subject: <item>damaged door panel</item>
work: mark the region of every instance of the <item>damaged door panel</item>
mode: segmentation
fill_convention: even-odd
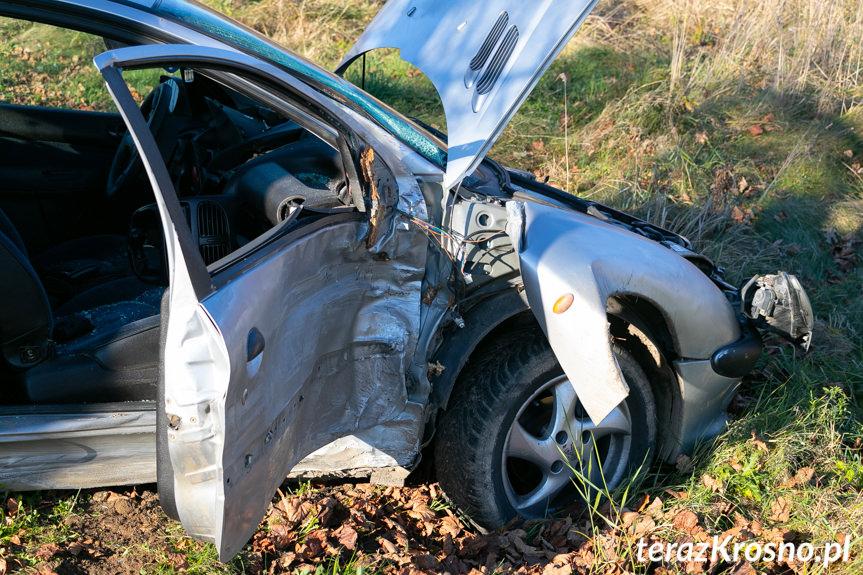
[[[689,359],[708,359],[715,350],[740,338],[740,327],[734,312],[717,286],[692,264],[661,245],[586,215],[530,202],[509,202],[507,231],[519,253],[519,264],[530,306],[587,413],[597,425],[628,395],[628,389],[612,353],[607,322],[606,304],[610,296],[632,294],[649,301],[667,317],[678,356]]]
[[[174,470],[173,491],[177,512],[186,530],[195,537],[216,542],[221,559],[232,557],[247,542],[287,472],[306,455],[337,438],[385,427],[392,436],[415,442],[407,448],[416,453],[421,406],[408,401],[405,377],[415,349],[420,319],[420,290],[427,249],[426,236],[407,223],[407,216],[391,208],[398,197],[395,180],[382,161],[373,162],[380,206],[372,230],[367,216],[357,213],[336,213],[296,226],[286,219],[243,258],[219,268],[212,283],[198,251],[184,249],[185,219],[164,164],[144,120],[119,73],[125,60],[145,61],[150,49],[135,47],[104,54],[96,60],[137,144],[156,194],[169,249],[170,305],[164,352],[164,404],[170,460]],[[208,60],[232,68],[238,68],[214,50]],[[392,457],[403,462],[405,446],[391,442],[399,450]],[[182,46],[170,61],[184,61]]]

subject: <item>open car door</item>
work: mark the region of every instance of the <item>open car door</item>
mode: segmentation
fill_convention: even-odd
[[[243,54],[204,47],[160,45],[125,48],[101,54],[95,59],[141,156],[155,194],[167,246],[170,285],[168,310],[163,303],[162,395],[159,406],[172,475],[160,474],[160,495],[173,493],[171,504],[190,536],[214,542],[223,561],[235,555],[253,534],[279,484],[302,457],[337,438],[387,422],[395,427],[417,415],[406,396],[405,374],[419,333],[420,287],[425,267],[425,239],[420,232],[402,231],[390,235],[386,258],[378,257],[371,246],[368,215],[355,210],[311,218],[299,226],[286,220],[243,248],[242,254],[207,268],[191,233],[184,211],[146,121],[122,78],[122,70],[144,67],[186,66],[283,85],[295,81],[276,68]],[[290,83],[293,104],[285,103],[285,109],[303,105],[303,94],[318,98],[307,85]],[[391,272],[398,257],[398,275]]]

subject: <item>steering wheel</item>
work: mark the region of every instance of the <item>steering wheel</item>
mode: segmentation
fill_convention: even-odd
[[[176,135],[173,130],[164,130],[171,115],[175,112],[183,87],[182,83],[179,79],[170,77],[153,89],[147,96],[141,106],[141,112],[147,120],[147,124],[155,140],[163,158],[168,158],[176,142]],[[130,132],[127,130],[122,139],[113,160],[108,176],[106,193],[109,197],[117,195],[122,190],[137,181],[143,170],[143,163]]]

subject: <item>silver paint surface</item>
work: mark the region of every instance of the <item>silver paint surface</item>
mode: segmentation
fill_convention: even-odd
[[[448,146],[445,187],[453,187],[476,167],[552,62],[595,5],[595,0],[551,0],[542,4],[504,0],[491,0],[484,2],[458,2],[435,0],[390,0],[379,12],[338,67],[341,72],[355,59],[364,53],[377,48],[399,48],[402,58],[422,70],[434,85],[442,100],[447,122]],[[502,12],[506,12],[508,25],[518,29],[518,42],[489,93],[477,96],[476,79],[486,68],[471,74],[470,63],[483,44]]]
[[[628,389],[612,353],[607,323],[606,301],[613,295],[632,295],[649,300],[663,313],[671,329],[678,354],[683,358],[708,359],[715,349],[739,339],[740,331],[736,316],[721,291],[692,264],[657,243],[585,215],[531,202],[524,202],[522,207],[508,206],[510,236],[514,244],[522,243],[519,257],[521,272],[531,308],[550,341],[551,347],[593,421],[599,423],[628,395]],[[575,297],[569,310],[559,314],[551,311],[556,300],[568,293]],[[524,224],[520,227],[513,218],[523,209]]]
[[[83,413],[74,406],[69,406],[66,412],[49,411],[17,415],[0,415],[0,485],[9,490],[70,489],[152,482],[156,480],[155,427],[156,414],[154,409],[131,411],[118,404],[100,406],[106,410]]]

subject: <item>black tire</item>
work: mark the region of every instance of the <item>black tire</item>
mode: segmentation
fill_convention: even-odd
[[[446,411],[440,418],[435,448],[437,477],[445,493],[480,529],[491,530],[501,527],[516,517],[529,518],[545,516],[548,511],[571,503],[582,492],[592,498],[596,491],[582,482],[573,482],[575,468],[590,478],[588,482],[604,492],[613,489],[640,466],[650,464],[656,444],[656,409],[647,376],[629,352],[615,345],[614,352],[630,389],[629,395],[617,409],[597,427],[598,440],[582,429],[591,425],[543,334],[534,329],[509,333],[483,349],[479,360],[472,359],[460,376]],[[566,432],[560,427],[563,420],[554,418],[554,401],[572,406],[565,418]],[[579,454],[601,464],[585,466],[579,463]],[[566,464],[560,454],[565,450],[570,461]],[[629,425],[629,432],[622,432],[624,419]],[[516,457],[525,452],[529,460]],[[588,458],[595,451],[597,458]]]

